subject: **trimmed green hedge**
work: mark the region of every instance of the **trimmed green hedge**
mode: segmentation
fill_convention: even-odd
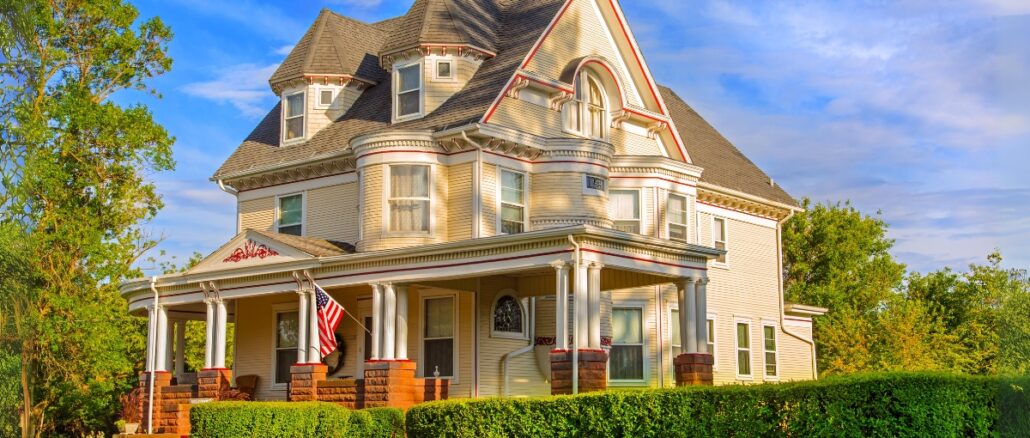
[[[740,386],[700,387],[610,392],[534,399],[498,399],[434,402],[416,406],[407,412],[407,432],[409,437],[607,437],[846,436],[1030,436],[1030,378],[993,378],[920,373],[894,373],[826,379],[810,382]]]
[[[239,437],[269,438],[276,437],[404,437],[404,418],[402,410],[391,408],[378,408],[362,410],[351,410],[334,404],[321,402],[213,402],[193,406],[190,411],[191,436],[204,438]]]

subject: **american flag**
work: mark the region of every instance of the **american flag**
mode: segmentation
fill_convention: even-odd
[[[345,311],[343,307],[329,296],[320,286],[314,284],[316,298],[321,357],[325,357],[336,349],[337,345],[334,333]]]

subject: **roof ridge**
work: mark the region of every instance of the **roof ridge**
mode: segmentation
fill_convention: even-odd
[[[325,30],[328,19],[327,13],[332,13],[328,8],[323,8],[320,12],[319,17],[316,18],[315,26],[315,31],[313,32],[311,42],[312,46],[305,54],[305,58],[302,64],[302,69],[307,70],[311,65],[314,58],[315,50],[311,49],[317,44]]]

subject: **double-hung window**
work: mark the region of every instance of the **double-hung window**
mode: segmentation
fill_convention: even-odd
[[[586,137],[602,139],[607,136],[609,120],[607,100],[604,89],[597,77],[589,71],[580,72],[575,83],[575,99],[564,106],[565,129],[572,132],[579,133]]]
[[[424,300],[423,337],[423,377],[433,377],[437,371],[441,377],[454,377],[454,337],[455,329],[454,296],[428,298]]]
[[[644,377],[644,362],[643,309],[639,307],[614,307],[612,311],[612,324],[613,336],[609,362],[609,379],[615,381],[642,381]]]
[[[390,175],[389,182],[390,186],[389,207],[389,231],[394,232],[430,232],[430,167],[426,165],[392,165],[389,167]]]
[[[278,198],[277,227],[277,232],[287,234],[300,236],[303,232],[303,210],[304,206],[302,194],[294,194],[296,195],[282,196]]]
[[[727,247],[727,224],[725,219],[717,217],[713,219],[713,246],[717,249],[726,251]],[[726,254],[722,254],[717,257],[716,262],[724,264],[727,262]]]
[[[291,380],[291,376],[290,367],[296,363],[298,358],[298,340],[299,326],[298,313],[295,311],[288,311],[284,312],[277,312],[275,324],[276,335],[274,348],[275,352],[275,369],[274,384],[288,384]]]
[[[284,140],[288,141],[304,137],[305,121],[305,93],[302,91],[285,96],[284,106]]]
[[[777,361],[776,327],[772,325],[763,325],[763,341],[764,354],[765,376],[770,378],[774,378],[778,376]]]
[[[711,318],[706,319],[707,327],[707,352],[714,357],[716,353],[715,346],[715,342],[716,337],[715,332],[715,320]]]
[[[526,229],[526,213],[525,208],[526,204],[525,200],[526,196],[526,179],[524,174],[504,169],[501,169],[501,215],[500,219],[501,225],[501,232],[505,234],[515,234],[524,232]]]
[[[609,195],[609,212],[614,224],[614,228],[621,231],[632,233],[640,233],[640,190],[616,190],[612,189]]]
[[[687,197],[680,195],[670,194],[668,199],[667,208],[668,231],[670,240],[675,240],[683,242],[687,241],[688,220]]]
[[[737,361],[737,375],[741,378],[749,378],[752,376],[751,363],[750,328],[750,323],[739,321],[736,324],[736,339]]]
[[[421,114],[422,63],[417,63],[397,69],[395,84],[396,86],[395,111],[397,119],[407,118]]]

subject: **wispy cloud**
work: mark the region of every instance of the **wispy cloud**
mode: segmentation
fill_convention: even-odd
[[[272,51],[273,54],[278,55],[285,56],[289,54],[293,49],[296,46],[292,44],[288,45],[284,45]]]
[[[362,8],[373,8],[377,7],[384,2],[381,0],[328,0],[327,3],[332,4]]]
[[[255,118],[263,116],[267,113],[270,101],[274,99],[274,95],[269,91],[267,82],[279,64],[262,66],[253,64],[241,64],[219,69],[214,79],[186,84],[182,89],[184,93],[221,103],[231,104],[247,117]]]
[[[217,17],[248,28],[258,33],[284,41],[293,42],[300,38],[306,28],[305,24],[295,19],[279,8],[271,4],[250,0],[236,0],[232,1],[220,0],[170,0],[199,13]]]

